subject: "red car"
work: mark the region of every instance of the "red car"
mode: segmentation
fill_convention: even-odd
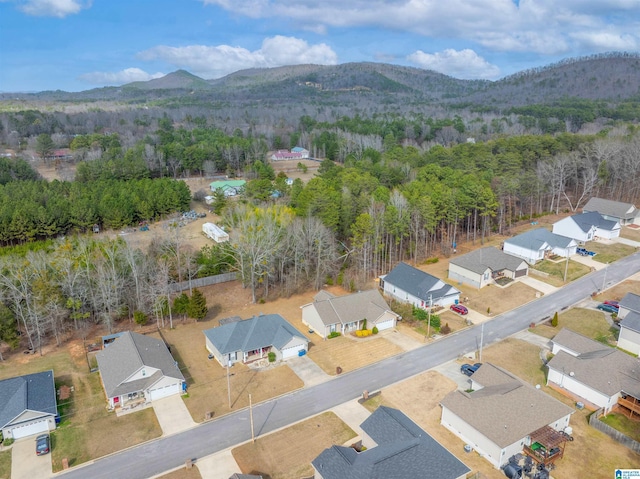
[[[619,301],[611,300],[605,300],[604,303],[612,306],[616,308],[619,308]]]
[[[468,313],[468,309],[464,306],[459,304],[453,304],[455,305],[451,305],[450,308],[452,311],[462,315],[466,315]]]

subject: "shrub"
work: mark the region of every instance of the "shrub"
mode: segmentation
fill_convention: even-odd
[[[342,286],[344,282],[344,272],[342,271],[340,271],[337,277],[337,281],[336,284]]]
[[[555,313],[552,319],[551,324],[554,328],[558,326],[558,312],[555,312]]]
[[[268,355],[268,361],[272,363],[273,361],[274,363],[276,359],[276,355],[275,352],[269,352]]]
[[[440,333],[444,335],[446,335],[450,333],[451,331],[451,329],[447,322],[445,325],[440,328]]]
[[[427,258],[424,263],[427,264],[434,264],[438,262],[439,260],[439,258],[437,257],[430,257],[432,258]]]
[[[441,327],[441,321],[439,316],[437,315],[431,315],[430,322],[431,327],[437,329]]]
[[[412,312],[415,319],[418,320],[422,321],[427,320],[428,316],[428,312],[424,310],[416,307],[414,307]]]
[[[11,438],[8,438],[3,441],[4,446],[8,446],[12,445],[15,441],[15,439]]]
[[[138,310],[135,310],[133,315],[134,321],[136,324],[141,326],[145,324],[148,320],[148,316],[143,312]]]
[[[334,283],[333,278],[331,276],[327,276],[325,282],[328,286],[332,286]]]
[[[336,331],[333,331],[335,332],[331,332],[328,336],[328,340],[329,339],[335,338],[341,336],[341,333]]]
[[[490,315],[491,313],[490,307],[487,307],[487,314]]]
[[[194,289],[187,308],[187,312],[189,316],[197,320],[200,320],[205,318],[207,314],[208,310],[206,303],[206,299],[201,291],[197,289]]]
[[[365,330],[367,329],[366,325],[367,327],[367,320],[365,317],[363,320],[362,328],[360,329]]]
[[[372,333],[372,331],[366,330],[359,330],[357,331],[356,332],[356,336],[359,337],[367,337],[371,335]]]
[[[379,330],[378,330],[377,326],[374,326],[371,331],[373,335],[378,334]]]

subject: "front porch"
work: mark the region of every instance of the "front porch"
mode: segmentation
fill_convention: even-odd
[[[272,347],[271,346],[262,348],[250,351],[243,353],[243,363],[247,364],[256,361],[263,359],[268,357],[268,353],[271,351]]]
[[[138,411],[150,406],[151,402],[147,402],[144,392],[140,391],[113,398],[113,405],[112,409],[115,411],[117,416],[119,416]]]

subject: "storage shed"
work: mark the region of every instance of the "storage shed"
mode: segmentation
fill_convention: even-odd
[[[203,224],[202,229],[204,234],[208,237],[219,243],[229,241],[229,235],[221,228],[213,223],[208,222]]]

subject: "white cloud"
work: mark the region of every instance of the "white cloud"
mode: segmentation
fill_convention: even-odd
[[[79,13],[82,9],[91,7],[91,0],[27,0],[25,1],[20,1],[18,8],[26,14],[36,16],[51,16],[61,18],[63,18],[69,15]]]
[[[473,42],[495,51],[535,52],[550,55],[587,50],[595,45],[603,49],[632,48],[628,45],[640,44],[638,29],[638,0],[563,0],[520,0],[516,3],[512,0],[337,0],[253,0],[200,0],[205,4],[215,5],[236,14],[254,18],[272,18],[287,22],[289,27],[322,31],[327,27],[344,28],[370,27],[412,32],[426,37],[439,39],[458,38]],[[605,36],[593,32],[606,32]]]
[[[166,74],[160,72],[153,74],[148,73],[138,68],[128,68],[117,72],[92,72],[81,75],[79,78],[87,83],[99,85],[120,85],[136,81],[146,81],[164,76]]]
[[[313,63],[318,64],[337,64],[337,55],[329,46],[323,43],[310,46],[305,40],[291,37],[275,36],[264,40],[260,49],[253,51],[241,47],[225,45],[212,46],[202,45],[193,45],[181,47],[175,47],[160,45],[139,53],[138,57],[143,60],[161,60],[180,68],[184,68],[195,74],[208,79],[217,78],[236,71],[249,68],[264,68],[295,64]]]
[[[458,51],[451,49],[447,49],[443,51],[431,54],[419,50],[408,56],[407,59],[417,65],[424,68],[433,70],[456,78],[467,79],[494,79],[499,76],[500,72],[498,67],[488,62],[483,58],[477,55],[473,50],[467,49]]]

